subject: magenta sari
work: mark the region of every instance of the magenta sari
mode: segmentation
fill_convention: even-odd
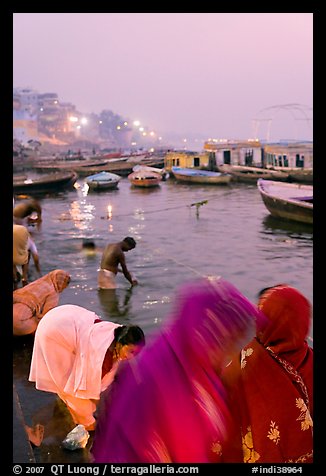
[[[184,288],[178,297],[176,309],[161,332],[131,361],[124,362],[109,391],[102,395],[92,451],[94,462],[137,463],[168,463],[221,462],[223,445],[231,423],[231,416],[227,407],[225,391],[219,377],[220,370],[227,361],[226,357],[230,351],[230,344],[235,345],[234,351],[239,351],[243,343],[254,332],[255,318],[260,315],[258,309],[251,303],[231,284],[223,280],[202,280]]]

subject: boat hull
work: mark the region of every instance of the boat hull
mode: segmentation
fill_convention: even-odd
[[[232,176],[229,174],[218,172],[213,172],[197,169],[179,169],[173,166],[171,172],[177,181],[181,182],[199,184],[203,185],[206,184],[210,185],[225,184],[230,183]]]
[[[235,181],[249,183],[256,183],[258,179],[272,180],[277,181],[287,181],[289,178],[289,174],[283,171],[273,170],[256,167],[242,166],[223,164],[218,167],[220,171],[228,173],[232,175],[232,180]]]
[[[269,186],[267,181],[259,179],[257,185],[262,199],[265,206],[272,216],[288,220],[304,223],[311,225],[313,224],[313,188],[310,186],[304,186],[293,184],[283,184],[288,187],[285,196],[281,197],[281,193],[277,194],[277,189]]]
[[[203,184],[209,184],[213,185],[218,184],[226,184],[230,182],[231,180],[231,176],[224,176],[216,178],[214,177],[205,177],[195,176],[197,177],[185,176],[180,174],[174,173],[174,177],[175,177],[177,181],[182,182],[188,183]]]
[[[110,190],[117,189],[118,185],[118,182],[113,183],[111,182],[106,182],[108,183],[97,181],[93,181],[91,182],[87,182],[87,186],[88,185],[90,190],[98,191],[99,190]]]
[[[288,179],[289,182],[292,182],[312,185],[313,183],[313,168],[291,167],[273,166],[273,171],[279,171],[287,173],[289,178]]]
[[[20,181],[18,180],[13,182],[13,190],[14,194],[30,194],[54,192],[60,191],[66,189],[72,188],[76,181],[78,177],[77,173],[73,172],[69,173],[55,173],[49,174],[40,179],[36,179]]]
[[[128,174],[128,179],[133,186],[137,187],[148,188],[155,187],[159,186],[161,181],[162,181],[162,176],[159,174],[152,172],[141,171],[139,172],[134,172],[129,175]]]
[[[121,177],[115,174],[106,172],[100,172],[100,173],[86,177],[85,181],[91,190],[105,190],[116,189],[118,186]]]

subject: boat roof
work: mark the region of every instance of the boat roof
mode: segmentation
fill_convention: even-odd
[[[104,171],[97,173],[86,177],[86,180],[94,180],[99,181],[103,180],[104,181],[109,179],[113,180],[115,179],[117,180],[121,178],[119,175],[112,173]]]
[[[273,196],[286,199],[311,198],[313,197],[313,185],[309,185],[296,183],[291,183],[276,181],[266,180],[262,179],[258,179],[257,184],[258,188],[267,194]]]

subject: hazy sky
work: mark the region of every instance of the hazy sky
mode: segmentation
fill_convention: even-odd
[[[300,104],[312,109],[313,89],[313,13],[13,13],[13,69],[14,87],[32,87],[40,93],[57,92],[61,101],[73,102],[80,112],[89,113],[109,109],[131,120],[139,119],[142,123],[163,135],[171,131],[184,134],[197,133],[209,137],[245,139],[253,136],[255,129],[262,140],[267,134],[268,119],[273,118],[270,128],[271,139],[312,138],[312,112],[295,109],[275,109],[259,112],[269,107],[288,104]],[[254,128],[253,121],[256,117],[260,119]]]

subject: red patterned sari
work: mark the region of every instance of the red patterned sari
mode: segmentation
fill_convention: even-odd
[[[295,289],[284,284],[268,289],[261,297],[258,306],[269,320],[258,322],[256,337],[242,350],[239,358],[228,366],[224,374],[224,381],[230,389],[234,410],[237,415],[241,429],[242,451],[243,462],[252,463],[312,463],[313,453],[313,351],[306,342],[311,318],[311,307],[307,299]],[[238,456],[230,451],[229,462],[237,460]]]

